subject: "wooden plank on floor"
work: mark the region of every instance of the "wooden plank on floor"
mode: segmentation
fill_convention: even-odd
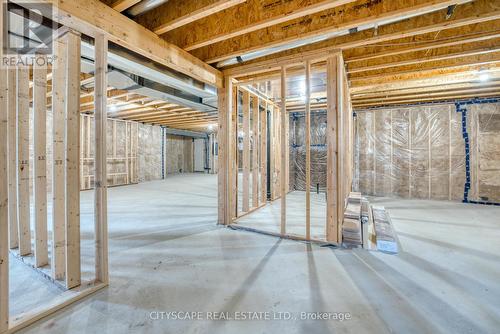
[[[107,144],[106,140],[107,120],[107,71],[108,65],[107,61],[108,41],[104,35],[97,35],[95,39],[95,86],[94,95],[95,111],[94,115],[95,127],[95,195],[94,210],[96,259],[95,262],[96,280],[108,284],[108,236],[107,213]],[[116,158],[116,120],[113,124],[113,153]],[[128,149],[125,157],[128,161]],[[126,129],[129,123],[125,123]]]
[[[79,113],[80,103],[79,99],[80,91],[80,36],[78,33],[71,31],[64,36],[67,42],[67,62],[66,109],[66,119],[65,140],[66,148],[65,152],[66,156],[66,287],[70,289],[80,285],[81,281],[80,235],[80,200],[79,177],[79,145],[80,117]]]
[[[64,278],[65,274],[66,253],[65,248],[65,223],[66,219],[65,214],[66,203],[65,186],[65,112],[66,90],[66,83],[67,43],[65,38],[59,38],[54,44],[56,57],[54,66],[52,68],[52,150],[53,154],[52,161],[52,240],[51,263],[52,277],[58,280]]]
[[[253,148],[252,153],[252,207],[256,209],[259,205],[259,164],[258,160],[259,148],[259,110],[259,99],[257,95],[252,95],[253,108],[252,111],[253,116],[252,125]]]
[[[48,241],[47,218],[47,204],[46,153],[46,119],[47,71],[47,67],[45,63],[41,65],[39,61],[34,63],[33,74],[33,136],[34,161],[33,172],[33,198],[34,202],[35,246],[35,263],[36,267],[41,267],[48,264]],[[43,59],[41,55],[38,59]]]
[[[243,138],[243,149],[242,153],[243,173],[243,178],[242,211],[245,212],[249,212],[249,200],[250,192],[249,188],[250,168],[250,107],[250,100],[248,91],[243,91],[243,103],[242,107],[243,113],[243,122],[242,126]]]
[[[9,207],[8,211],[9,221],[9,247],[12,249],[18,248],[19,243],[18,230],[17,201],[17,118],[17,70],[9,67],[7,77],[8,75],[8,141],[8,193]]]
[[[31,244],[30,213],[29,156],[29,106],[30,102],[29,85],[29,69],[20,67],[17,70],[17,94],[18,98],[17,105],[18,135],[18,187],[17,191],[18,201],[19,252],[21,256],[32,254]]]

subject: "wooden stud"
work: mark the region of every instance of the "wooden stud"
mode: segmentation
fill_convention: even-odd
[[[280,231],[282,235],[286,235],[286,183],[287,171],[286,161],[286,151],[288,150],[288,146],[286,142],[286,101],[287,86],[286,81],[286,68],[282,66],[281,71],[281,79],[280,83],[281,93],[281,111],[280,109],[281,137],[280,139],[281,143],[281,148],[280,153],[281,157],[280,176],[280,186],[281,208]]]
[[[258,96],[254,95],[252,96],[253,106],[252,113],[253,111],[252,130],[253,143],[252,160],[252,207],[257,208],[259,205],[259,164],[258,160],[259,148],[259,119],[260,111],[259,100]]]
[[[47,167],[46,156],[46,120],[47,68],[46,64],[39,65],[38,59],[34,64],[33,73],[33,79],[34,83],[33,90],[33,127],[34,131],[33,140],[34,155],[33,159],[34,163],[33,170],[33,197],[34,201],[35,247],[35,262],[37,267],[41,267],[48,264],[48,242],[47,219],[47,188],[46,171]],[[39,55],[39,59],[47,59]]]
[[[80,121],[79,102],[80,80],[80,35],[70,30],[64,37],[67,43],[66,90],[66,102],[65,115],[66,119],[65,140],[66,147],[65,151],[66,159],[66,224],[66,287],[70,289],[80,285],[81,281],[80,233],[80,198],[79,175],[79,141]]]
[[[107,213],[107,158],[106,154],[107,150],[106,134],[107,128],[107,98],[106,94],[107,84],[107,71],[108,65],[107,61],[108,45],[108,39],[103,35],[97,35],[95,39],[95,88],[94,92],[95,110],[94,120],[95,124],[95,193],[94,210],[95,234],[96,260],[95,264],[96,280],[103,283],[107,284],[109,279],[108,270],[108,236]],[[113,152],[114,157],[116,157],[116,120],[113,124],[113,137],[114,141]]]
[[[66,38],[59,38],[54,43],[56,57],[54,66],[52,68],[53,77],[52,84],[52,138],[53,165],[52,172],[52,251],[51,266],[53,278],[57,280],[63,279],[65,275],[66,251],[65,247],[66,221],[65,211],[66,205],[65,180],[65,119],[66,87],[67,43]]]
[[[84,145],[85,141],[85,126],[86,116],[81,114],[80,117],[80,124],[82,124],[82,127],[80,133],[80,144],[81,148],[80,153],[80,160],[79,158],[80,164],[80,169],[79,167],[80,173],[80,178],[79,176],[80,184],[80,189],[84,189],[85,186],[83,182],[84,182],[84,169],[83,171],[85,153],[86,149],[86,145]]]
[[[310,150],[311,146],[311,135],[310,131],[311,125],[311,113],[310,102],[311,88],[310,90],[311,82],[311,65],[310,61],[306,61],[305,68],[306,72],[305,77],[305,85],[306,89],[305,96],[306,100],[305,119],[305,143],[306,163],[305,161],[306,175],[305,189],[306,195],[306,239],[310,239],[311,208],[310,199],[311,177],[311,154]]]
[[[339,126],[338,119],[340,111],[340,98],[339,94],[341,82],[339,82],[339,73],[341,70],[341,56],[340,52],[330,56],[327,60],[327,98],[328,102],[327,117],[327,129],[326,133],[327,147],[327,210],[326,237],[327,241],[338,243],[338,233],[339,217],[338,213],[339,191],[339,158],[338,154],[339,150],[338,141],[339,133]]]
[[[249,202],[249,191],[250,185],[249,181],[250,175],[250,109],[250,103],[249,94],[247,91],[243,91],[243,103],[242,101],[243,119],[242,129],[243,135],[243,149],[242,153],[243,173],[243,179],[242,212],[248,212],[250,207]]]
[[[274,183],[275,175],[275,160],[276,155],[275,151],[276,147],[275,134],[275,106],[268,104],[269,112],[268,122],[269,124],[268,129],[269,127],[269,134],[267,139],[269,142],[269,155],[267,163],[269,164],[269,173],[268,177],[270,180],[269,185],[271,189],[268,190],[271,196],[270,200],[275,200],[275,187]]]
[[[260,168],[261,182],[260,186],[261,194],[261,203],[267,203],[267,123],[268,103],[264,102],[265,106],[263,111],[261,112],[260,121],[261,144],[260,153]]]
[[[237,87],[232,87],[232,103],[230,111],[229,120],[231,124],[231,133],[229,133],[229,151],[228,155],[229,163],[229,167],[231,172],[231,176],[228,182],[230,183],[230,193],[232,194],[231,198],[230,207],[231,218],[236,218],[238,215],[238,168],[239,151],[238,148],[238,103],[239,95]]]
[[[9,219],[8,212],[9,208],[8,181],[8,152],[8,110],[8,76],[7,69],[2,66],[0,69],[0,333],[8,331],[9,325]],[[0,36],[3,36],[3,17],[0,17]],[[3,13],[3,9],[4,3],[0,3],[0,13]],[[0,56],[4,56],[2,50],[0,50]]]
[[[289,123],[290,119],[289,115],[288,110],[286,110],[285,115],[285,139],[284,143],[285,147],[285,190],[287,194],[290,190],[289,185],[289,179],[290,181],[289,174],[289,155],[290,151],[289,146]]]
[[[125,183],[128,184],[130,183],[130,179],[129,164],[130,160],[129,151],[129,146],[131,139],[131,122],[127,121],[128,122],[125,122],[125,165],[126,178]],[[166,153],[165,156],[166,158]]]
[[[18,248],[19,244],[17,206],[17,129],[18,125],[17,118],[17,78],[15,69],[7,69],[8,83],[8,183],[9,193],[8,197],[9,201],[9,208],[8,212],[9,218],[9,247],[12,249]]]
[[[218,88],[218,131],[219,155],[218,178],[218,223],[222,225],[229,225],[232,221],[232,214],[230,208],[231,199],[230,188],[231,173],[230,168],[231,163],[229,162],[230,134],[232,133],[230,112],[232,109],[232,83],[230,77],[224,77],[224,88]]]
[[[448,121],[448,133],[449,131],[448,138],[448,188],[448,200],[452,201],[452,171],[453,173],[452,164],[452,115],[453,111],[451,106],[449,106]]]
[[[111,122],[112,128],[112,141],[111,145],[112,149],[112,158],[115,159],[117,158],[117,133],[116,120],[112,120]],[[116,184],[116,175],[113,175],[112,178],[112,183],[115,184]]]
[[[18,176],[17,174],[18,186],[17,192],[18,200],[19,253],[22,256],[32,254],[31,241],[30,218],[30,207],[29,162],[29,104],[30,100],[29,89],[29,68],[18,67],[17,72],[17,94],[18,98],[17,105],[18,135]]]
[[[408,197],[412,199],[412,180],[413,182],[412,173],[412,151],[413,153],[412,144],[413,146],[412,139],[413,128],[412,115],[412,111],[411,107],[408,111],[409,126],[408,127],[408,146],[408,152],[409,156],[408,161],[408,185],[409,183],[408,192]]]

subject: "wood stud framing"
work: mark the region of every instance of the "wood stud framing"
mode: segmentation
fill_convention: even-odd
[[[47,75],[47,68],[45,64],[41,65],[36,61],[33,70],[33,79],[34,83],[33,90],[33,125],[34,133],[33,137],[34,141],[33,192],[34,205],[35,241],[35,262],[37,267],[41,267],[48,264],[48,243],[47,220],[47,198],[46,159],[46,103],[47,85],[46,81]]]
[[[65,132],[65,147],[66,203],[66,224],[65,228],[66,236],[66,285],[69,289],[80,285],[81,281],[80,236],[80,175],[79,171],[80,163],[80,146],[79,140],[80,124],[79,98],[80,84],[80,35],[71,31],[64,36],[67,44],[67,60],[66,71],[67,79],[66,88],[65,119],[66,123]]]
[[[256,209],[259,205],[259,163],[258,159],[259,153],[259,124],[260,126],[259,117],[260,113],[259,98],[255,94],[252,98],[252,156],[252,207]]]
[[[66,250],[65,244],[66,236],[66,215],[65,210],[66,206],[65,177],[65,121],[66,89],[67,43],[65,38],[59,38],[54,43],[56,58],[56,62],[53,69],[52,90],[52,112],[53,116],[52,127],[52,150],[53,154],[52,167],[52,264],[51,268],[53,277],[58,280],[65,278]]]
[[[30,216],[30,197],[29,174],[29,70],[21,67],[17,69],[17,117],[18,129],[17,133],[18,153],[18,185],[17,191],[18,213],[18,218],[19,252],[21,256],[32,254],[31,241]]]
[[[242,155],[243,171],[242,188],[243,192],[242,197],[242,212],[249,212],[250,208],[250,153],[250,97],[248,92],[244,90],[243,95],[242,105],[243,117],[242,127],[243,141],[243,148]]]
[[[95,39],[95,87],[94,94],[95,110],[94,114],[95,128],[95,195],[94,212],[96,254],[95,273],[96,271],[96,280],[106,284],[108,283],[108,248],[107,205],[107,147],[106,143],[107,119],[107,67],[108,42],[106,36],[102,35],[97,35]],[[113,123],[113,137],[116,138],[116,123]],[[126,166],[128,166],[128,151],[126,159]],[[113,153],[116,155],[116,148]]]
[[[281,71],[281,79],[280,84],[281,96],[280,124],[281,122],[280,141],[281,145],[280,152],[281,157],[280,172],[280,187],[281,207],[280,230],[282,235],[286,235],[286,215],[287,173],[287,162],[286,155],[287,157],[288,146],[286,140],[286,126],[287,122],[286,105],[287,84],[286,81],[286,68],[282,66]]]
[[[8,189],[9,207],[8,211],[9,225],[9,248],[12,249],[18,248],[19,243],[18,230],[17,191],[17,87],[17,76],[16,69],[11,68],[6,70],[7,71],[8,89],[8,150]]]
[[[125,123],[127,138],[125,153],[126,182],[133,182],[137,165],[137,137],[132,136],[132,120],[193,130],[218,122],[218,223],[226,225],[267,203],[268,189],[272,200],[281,200],[280,235],[287,236],[287,194],[289,190],[289,112],[305,111],[306,143],[306,204],[305,239],[311,240],[311,110],[327,109],[327,139],[326,240],[332,243],[340,243],[345,199],[351,188],[354,138],[352,108],[475,97],[497,97],[500,79],[500,5],[494,1],[439,0],[391,1],[316,0],[306,1],[292,0],[266,5],[257,0],[172,0],[132,20],[121,13],[139,2],[135,0],[58,1],[60,14],[54,19],[68,30],[55,42],[56,66],[49,68],[35,66],[31,88],[28,68],[0,69],[0,332],[20,328],[8,323],[8,248],[22,256],[31,255],[33,240],[36,267],[42,267],[50,263],[53,277],[70,289],[81,285],[79,193],[95,177],[96,283],[108,284],[107,241],[107,101],[113,101],[120,109],[110,115]],[[218,112],[202,112],[167,101],[160,101],[108,87],[106,82],[108,40],[198,81],[216,87],[218,95]],[[46,114],[48,106],[52,108],[53,119],[52,164],[52,244],[48,244],[47,230]],[[95,76],[80,74],[80,33],[95,39]],[[287,99],[287,82],[306,65],[306,102]],[[88,137],[79,132],[81,119],[91,133],[91,112],[95,126],[95,176],[83,176],[84,160],[90,158],[91,140],[80,146]],[[312,75],[327,71],[326,87],[319,95],[327,100],[312,104]],[[255,92],[255,85],[271,79],[281,80],[278,92]],[[30,89],[33,97],[33,166],[29,163]],[[33,172],[34,239],[30,227],[30,167]],[[243,133],[243,173],[241,183],[238,178],[239,130]],[[477,72],[484,69],[493,75],[487,84],[477,83]],[[277,47],[284,49],[249,60],[246,55]],[[297,47],[295,43],[336,33],[332,37]],[[238,128],[238,106],[240,93],[242,98],[242,129]],[[116,121],[112,121],[114,131],[112,149],[116,161]],[[94,92],[81,89],[82,82],[95,84]],[[238,189],[242,187],[242,212],[238,212]],[[447,15],[449,5],[456,5],[453,15]],[[208,64],[223,68],[222,72]],[[429,177],[429,195],[432,185]]]
[[[9,92],[8,77],[7,68],[0,68],[0,333],[8,330],[9,326],[9,217],[8,213],[9,207],[9,200],[8,163],[11,159],[8,159],[8,110],[8,98]],[[0,36],[3,36],[3,14],[0,18]],[[3,13],[4,2],[0,4],[0,12]],[[0,56],[3,56],[3,51],[0,49]]]
[[[306,239],[310,239],[311,235],[310,233],[311,227],[311,201],[310,197],[311,179],[311,132],[310,134],[311,120],[310,95],[311,95],[311,65],[309,61],[306,61],[305,66],[305,89],[306,87],[305,96],[306,100],[305,119],[305,150],[306,158],[305,165],[306,172],[305,192],[306,208],[305,212],[306,216],[306,226],[305,235]]]

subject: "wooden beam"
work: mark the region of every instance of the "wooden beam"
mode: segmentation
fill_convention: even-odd
[[[46,118],[47,70],[47,66],[44,64],[40,65],[38,60],[33,67],[33,79],[34,83],[33,90],[33,148],[34,152],[33,181],[34,215],[35,232],[34,236],[35,240],[35,263],[36,267],[41,267],[49,264],[48,255],[48,241],[47,218],[47,186],[46,171],[47,167],[46,154]],[[41,60],[43,56],[38,56]]]
[[[428,14],[411,18],[400,22],[391,23],[381,26],[376,29],[369,29],[343,36],[331,38],[327,40],[280,52],[253,60],[241,65],[232,66],[224,71],[225,75],[236,76],[269,71],[284,65],[288,66],[299,65],[305,60],[309,59],[317,61],[325,60],[327,53],[340,49],[345,50],[388,41],[398,39],[440,31],[444,29],[450,29],[478,23],[500,19],[500,5],[487,0],[477,0],[473,2],[457,6],[455,13],[451,18],[447,19],[447,9],[441,10]]]
[[[9,327],[9,218],[8,214],[9,206],[9,202],[8,161],[11,161],[8,157],[8,100],[9,98],[8,73],[6,68],[2,66],[0,69],[0,333],[6,332]],[[0,18],[0,36],[3,36],[4,29],[3,14]],[[0,5],[0,12],[3,13],[4,7],[3,1]],[[0,49],[0,56],[3,56],[3,51]]]
[[[330,242],[338,243],[338,226],[339,222],[338,209],[339,187],[339,158],[338,154],[339,150],[338,135],[339,130],[338,115],[340,112],[340,102],[339,89],[340,91],[339,73],[342,65],[341,60],[341,53],[339,52],[327,58],[327,96],[328,100],[326,137],[327,145],[327,194],[326,192],[327,201],[326,239]]]
[[[493,92],[474,93],[466,94],[450,94],[445,97],[430,97],[407,99],[403,99],[395,101],[377,101],[366,103],[354,103],[353,106],[358,109],[366,107],[388,105],[404,105],[424,102],[441,101],[452,101],[475,98],[499,97],[500,95],[498,91]]]
[[[52,277],[57,280],[63,279],[65,275],[66,252],[65,248],[66,220],[65,211],[66,205],[65,182],[65,115],[66,93],[66,79],[67,51],[67,42],[65,38],[59,38],[54,42],[55,54],[55,64],[52,70],[53,75],[52,86],[52,153],[53,151],[52,170],[52,244],[51,261]]]
[[[286,168],[287,170],[286,161],[286,151],[288,148],[286,141],[286,94],[287,90],[286,75],[286,68],[282,66],[281,71],[281,79],[280,83],[281,97],[281,108],[280,112],[281,128],[280,134],[281,148],[280,153],[281,157],[280,172],[280,192],[281,200],[280,231],[281,235],[286,235],[286,193],[287,195],[286,186],[286,175],[287,177]]]
[[[53,5],[57,9],[58,15],[50,18],[61,24],[92,37],[100,33],[105,35],[110,41],[150,59],[153,61],[208,84],[220,87],[222,83],[222,74],[217,70],[183,50],[165,41],[154,33],[103,3],[97,0],[62,1],[58,0],[41,0],[42,3]],[[27,4],[21,0],[13,0],[22,6]]]
[[[248,0],[238,5],[209,16],[168,33],[162,36],[167,40],[188,51],[190,51],[252,32],[323,11],[355,1],[356,0],[310,0],[306,2],[299,0],[293,0],[266,2],[259,0]]]
[[[398,96],[403,96],[413,94],[427,93],[432,94],[457,90],[474,89],[478,89],[500,85],[500,77],[491,76],[490,80],[487,82],[476,81],[452,83],[447,84],[445,83],[441,84],[423,83],[421,85],[403,86],[399,88],[395,87],[387,90],[381,91],[375,87],[371,90],[367,90],[360,92],[351,92],[352,99],[374,98]]]
[[[306,172],[305,170],[306,176],[305,184],[306,200],[306,231],[305,236],[308,241],[311,237],[310,233],[311,221],[310,222],[311,216],[310,191],[311,185],[311,154],[310,150],[311,146],[311,108],[310,104],[311,90],[311,66],[310,61],[306,61],[305,66],[305,84],[306,90],[305,94],[306,99],[305,106],[305,148],[306,160],[305,164]]]
[[[65,159],[66,163],[65,167],[66,185],[66,224],[65,228],[66,236],[66,287],[70,289],[80,285],[81,281],[80,231],[80,189],[79,180],[80,176],[79,169],[80,150],[79,146],[80,130],[79,95],[80,85],[80,35],[75,32],[70,31],[62,38],[66,39],[67,47],[66,85],[65,114],[66,121],[65,134]]]
[[[222,11],[233,6],[240,4],[247,0],[171,0],[150,11],[145,13],[137,18],[137,22],[152,30],[157,34],[160,35],[175,29],[189,24],[193,22]],[[193,30],[191,33],[195,33]]]
[[[437,48],[441,48],[460,45],[467,43],[479,42],[500,37],[500,20],[489,21],[442,30],[437,34],[434,32],[392,40],[388,46],[386,43],[367,45],[363,47],[351,49],[344,51],[344,58],[346,63],[350,63],[371,60],[383,57],[392,56],[406,53],[431,50]]]
[[[357,88],[361,88],[385,85],[401,86],[409,85],[416,81],[431,80],[435,78],[437,82],[453,83],[450,78],[457,76],[466,75],[475,76],[475,80],[479,82],[478,71],[483,70],[490,72],[492,71],[500,73],[500,64],[499,62],[481,65],[467,65],[455,67],[449,67],[417,71],[409,71],[405,73],[396,73],[385,76],[378,75],[369,77],[360,78],[350,81],[350,87],[351,91]]]
[[[115,10],[119,12],[122,12],[133,6],[141,1],[142,0],[118,0],[113,3],[112,3],[111,7]]]
[[[462,68],[453,68],[449,69],[433,70],[420,73],[415,73],[400,75],[395,75],[389,78],[391,80],[370,79],[363,81],[357,81],[350,84],[350,92],[354,94],[370,92],[382,92],[396,90],[400,90],[423,87],[437,87],[441,85],[458,84],[463,83],[468,84],[480,82],[478,72],[482,68],[478,66],[465,66]],[[487,70],[491,77],[496,79],[500,79],[500,64],[492,64],[483,67],[483,70]]]
[[[403,65],[380,69],[372,70],[368,70],[365,72],[353,73],[349,74],[349,81],[353,82],[357,80],[362,80],[382,78],[394,75],[408,74],[418,72],[437,70],[441,70],[449,68],[454,68],[473,65],[485,65],[497,63],[500,63],[500,50],[483,54],[475,55],[468,55],[452,58],[408,65]]]
[[[8,212],[9,218],[9,247],[12,249],[18,248],[19,244],[18,228],[17,201],[17,126],[17,78],[16,69],[11,68],[7,70],[8,82],[8,172],[9,192],[8,196],[9,204],[9,208]]]
[[[360,1],[334,8],[310,15],[306,18],[299,18],[233,38],[214,44],[209,47],[193,50],[192,54],[208,63],[214,63],[261,50],[277,47],[314,38],[345,31],[363,26],[391,20],[397,20],[409,16],[417,15],[434,10],[446,8],[447,6],[465,2],[465,0],[415,0],[410,3],[399,1],[370,1]]]
[[[17,110],[18,132],[17,142],[18,144],[18,167],[17,178],[18,182],[17,197],[18,206],[19,250],[19,254],[22,256],[28,255],[32,253],[31,242],[30,213],[29,156],[29,98],[29,68],[18,67],[17,70]]]
[[[243,145],[242,158],[243,168],[242,207],[242,212],[248,212],[250,208],[249,201],[249,195],[250,161],[250,100],[248,91],[243,91],[242,109],[243,117],[242,129],[243,137]]]
[[[449,95],[454,94],[466,94],[496,92],[500,92],[500,86],[498,83],[497,85],[481,87],[474,87],[466,89],[448,89],[440,90],[436,92],[425,92],[425,90],[418,92],[412,92],[405,94],[400,94],[381,96],[371,96],[359,98],[354,97],[351,101],[356,104],[367,102],[377,101],[382,102],[387,101],[402,100],[406,98],[418,98],[437,97],[441,97],[445,98]]]
[[[252,207],[255,208],[259,207],[259,163],[258,159],[259,149],[259,113],[260,115],[259,98],[253,94],[252,99],[252,136],[253,140],[252,161]]]
[[[107,59],[108,49],[108,42],[105,35],[97,35],[95,39],[95,85],[94,96],[95,110],[94,114],[95,130],[95,171],[94,175],[95,185],[94,217],[95,229],[95,264],[96,280],[103,283],[107,284],[109,280],[108,269],[108,235],[107,212],[107,138],[106,134],[107,130],[107,75],[108,63]]]
[[[439,48],[430,50],[420,51],[404,54],[406,55],[387,56],[371,60],[361,61],[348,64],[347,69],[347,73],[355,73],[388,68],[392,67],[417,64],[463,57],[491,53],[500,51],[500,38],[479,42],[462,44],[458,46]]]

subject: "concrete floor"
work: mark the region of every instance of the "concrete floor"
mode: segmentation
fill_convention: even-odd
[[[446,202],[378,199],[373,201],[388,208],[401,244],[401,253],[396,256],[362,250],[335,250],[243,231],[235,231],[215,225],[217,212],[216,175],[184,175],[169,177],[165,180],[109,189],[110,287],[26,329],[26,333],[320,333],[334,332],[363,333],[497,333],[500,326],[500,233],[499,223],[500,208]],[[217,321],[213,320],[151,320],[151,312],[169,312],[174,311],[227,312],[289,312],[296,320]],[[300,312],[341,312],[350,313],[351,320],[300,320]],[[82,217],[82,234],[87,241],[92,238],[90,220]],[[92,198],[84,193],[81,201],[90,201],[82,210],[88,210]],[[269,313],[272,318],[280,313]]]

